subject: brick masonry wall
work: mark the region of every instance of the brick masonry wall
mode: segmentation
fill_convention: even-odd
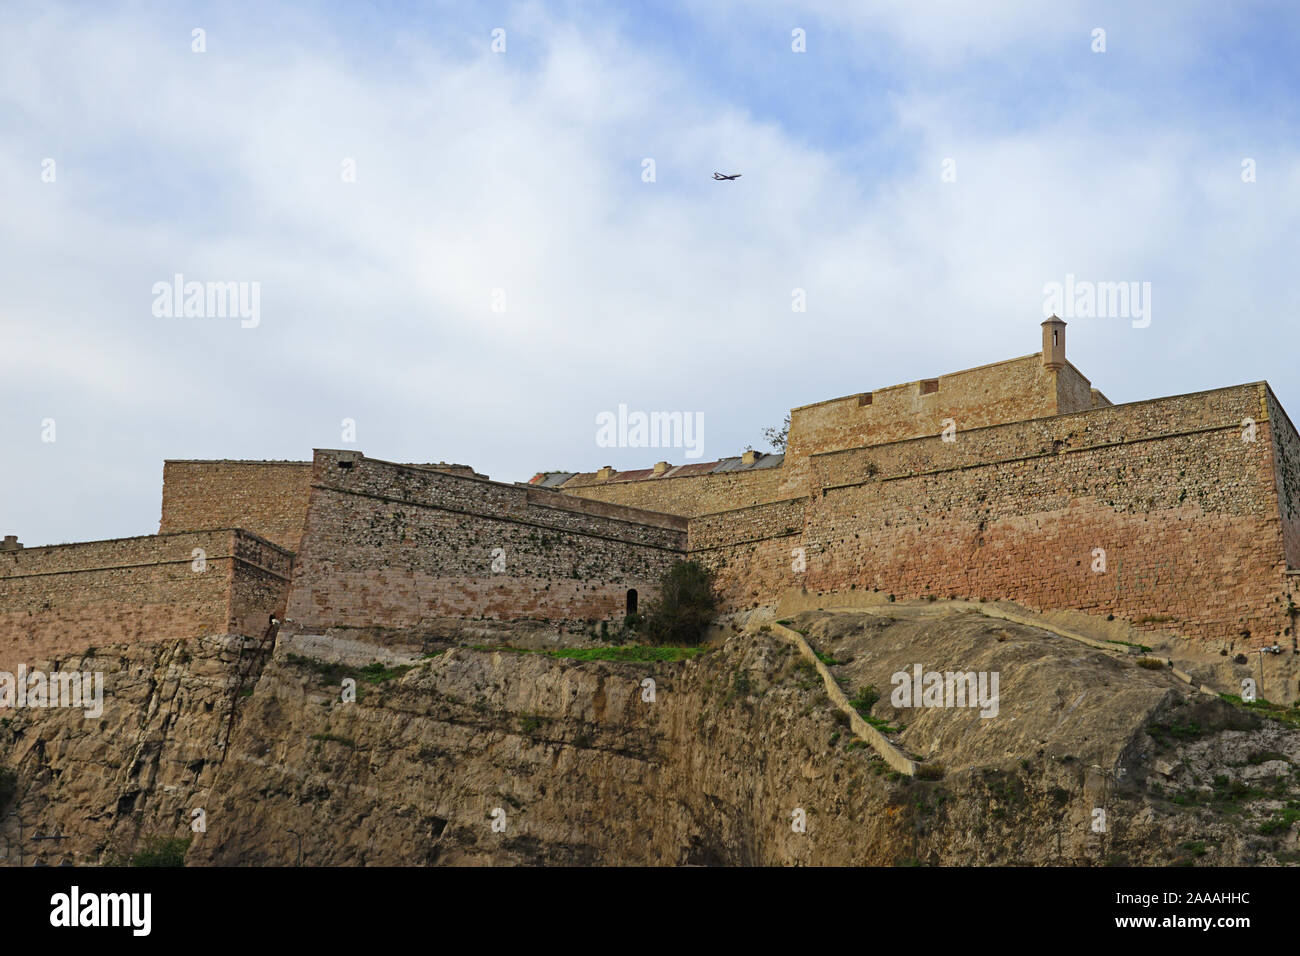
[[[347,468],[344,453],[318,450],[306,531],[296,565],[287,616],[300,625],[408,627],[427,619],[452,616],[567,621],[622,618],[628,589],[637,589],[640,603],[652,595],[662,572],[686,551],[686,521],[680,518],[569,497],[551,491],[467,478],[360,457]]]
[[[291,555],[248,534],[222,530],[140,537],[25,549],[0,554],[0,670],[13,672],[19,663],[57,657],[118,643],[165,640],[211,634],[240,633],[262,636],[270,613],[282,611]],[[206,571],[194,571],[194,550],[205,551]]]
[[[1188,636],[1233,641],[1248,629],[1253,637],[1281,638],[1291,622],[1284,608],[1286,558],[1276,492],[1278,476],[1262,383],[959,433],[954,444],[932,437],[817,457],[800,539],[772,532],[769,539],[707,548],[702,517],[692,522],[692,553],[715,564],[730,583],[732,607],[769,600],[787,586],[829,591],[874,588],[907,597],[931,595],[1012,599],[1037,608],[1073,608],[1173,629]],[[1248,415],[1261,423],[1255,442],[1242,442],[1241,420]],[[792,573],[790,551],[805,548],[807,572]],[[1097,547],[1106,550],[1106,571],[1092,570]]]
[[[311,462],[166,461],[164,465],[164,476],[160,533],[216,528],[244,528],[292,551],[297,549],[305,520],[312,470]]]

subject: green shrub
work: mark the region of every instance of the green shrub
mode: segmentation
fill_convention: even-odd
[[[649,602],[645,624],[646,636],[652,644],[692,645],[700,643],[707,627],[715,617],[718,599],[714,586],[714,572],[696,561],[676,561],[661,577],[658,597]]]
[[[522,732],[526,734],[532,734],[542,726],[546,719],[539,715],[526,715],[521,718],[521,724]]]
[[[1248,754],[1246,762],[1252,766],[1257,766],[1265,762],[1277,760],[1287,760],[1286,756],[1278,751],[1253,751]],[[0,799],[0,806],[4,802]]]
[[[1290,830],[1296,821],[1300,819],[1300,801],[1287,801],[1284,808],[1273,817],[1259,827],[1259,833],[1265,835],[1284,833]]]
[[[192,838],[173,838],[155,837],[146,841],[144,848],[130,856],[130,865],[136,867],[184,867],[184,859]]]
[[[871,709],[880,698],[880,694],[876,690],[873,685],[867,685],[860,688],[857,693],[848,703],[864,718],[869,717]]]

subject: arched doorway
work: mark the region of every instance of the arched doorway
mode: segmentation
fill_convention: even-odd
[[[628,589],[626,599],[626,613],[629,615],[636,614],[638,605],[638,593],[636,589]]]

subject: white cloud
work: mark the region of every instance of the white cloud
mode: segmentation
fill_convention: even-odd
[[[0,101],[13,109],[0,134],[0,187],[12,212],[0,237],[0,399],[11,412],[0,425],[10,456],[1,522],[31,543],[151,531],[163,457],[307,457],[311,445],[337,447],[339,418],[356,417],[361,450],[392,460],[458,459],[509,481],[541,468],[648,465],[644,455],[595,447],[594,414],[619,404],[706,413],[707,456],[734,454],[790,406],[1034,351],[1043,283],[1064,275],[1157,281],[1156,318],[1141,334],[1120,323],[1072,324],[1071,357],[1115,401],[1269,376],[1296,333],[1274,329],[1264,344],[1224,320],[1277,315],[1272,276],[1285,273],[1300,191],[1297,154],[1270,148],[1253,187],[1239,183],[1232,145],[1207,138],[1182,116],[1136,125],[1126,115],[1136,95],[1081,81],[1078,107],[1048,122],[983,128],[964,110],[965,91],[899,88],[891,95],[892,124],[821,145],[697,85],[680,64],[586,18],[578,25],[524,5],[511,18],[508,54],[487,53],[487,27],[406,34],[381,68],[295,19],[291,30],[209,31],[209,54],[188,52],[188,27],[131,16],[46,16],[0,38]],[[848,25],[934,59],[1029,42],[1046,16],[1014,3],[983,19],[952,9],[937,30],[899,4]],[[256,331],[218,320],[153,319],[149,286],[178,272],[197,279],[260,281],[263,319]],[[86,442],[51,455],[32,421],[57,404],[62,428]],[[885,177],[863,174],[857,154],[875,138],[896,141]],[[70,506],[87,477],[72,448],[96,455],[103,493]],[[60,158],[58,184],[38,181],[43,156]],[[807,289],[809,313],[790,312],[792,288]],[[340,161],[356,159],[358,183],[340,182]],[[940,162],[956,158],[958,182],[940,182]],[[640,182],[643,157],[656,159],[658,182]],[[490,312],[492,289],[506,290],[508,312]],[[742,171],[738,183],[713,183],[712,170]],[[1216,341],[1216,355],[1198,356],[1198,339]]]

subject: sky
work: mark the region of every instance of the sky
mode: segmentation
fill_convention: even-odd
[[[741,453],[796,406],[1037,352],[1050,283],[1137,283],[1131,314],[1068,314],[1067,356],[1116,404],[1266,379],[1300,419],[1295,251],[1300,229],[1300,8],[1287,3],[985,1],[557,3],[6,3],[0,9],[0,529],[31,546],[156,532],[164,459],[310,459],[312,448],[352,448],[386,461],[466,463],[500,481],[525,481],[536,472],[685,463],[687,448],[607,447],[596,421],[619,409],[683,413],[702,423],[701,461]],[[230,282],[246,298],[238,314],[206,295]]]

